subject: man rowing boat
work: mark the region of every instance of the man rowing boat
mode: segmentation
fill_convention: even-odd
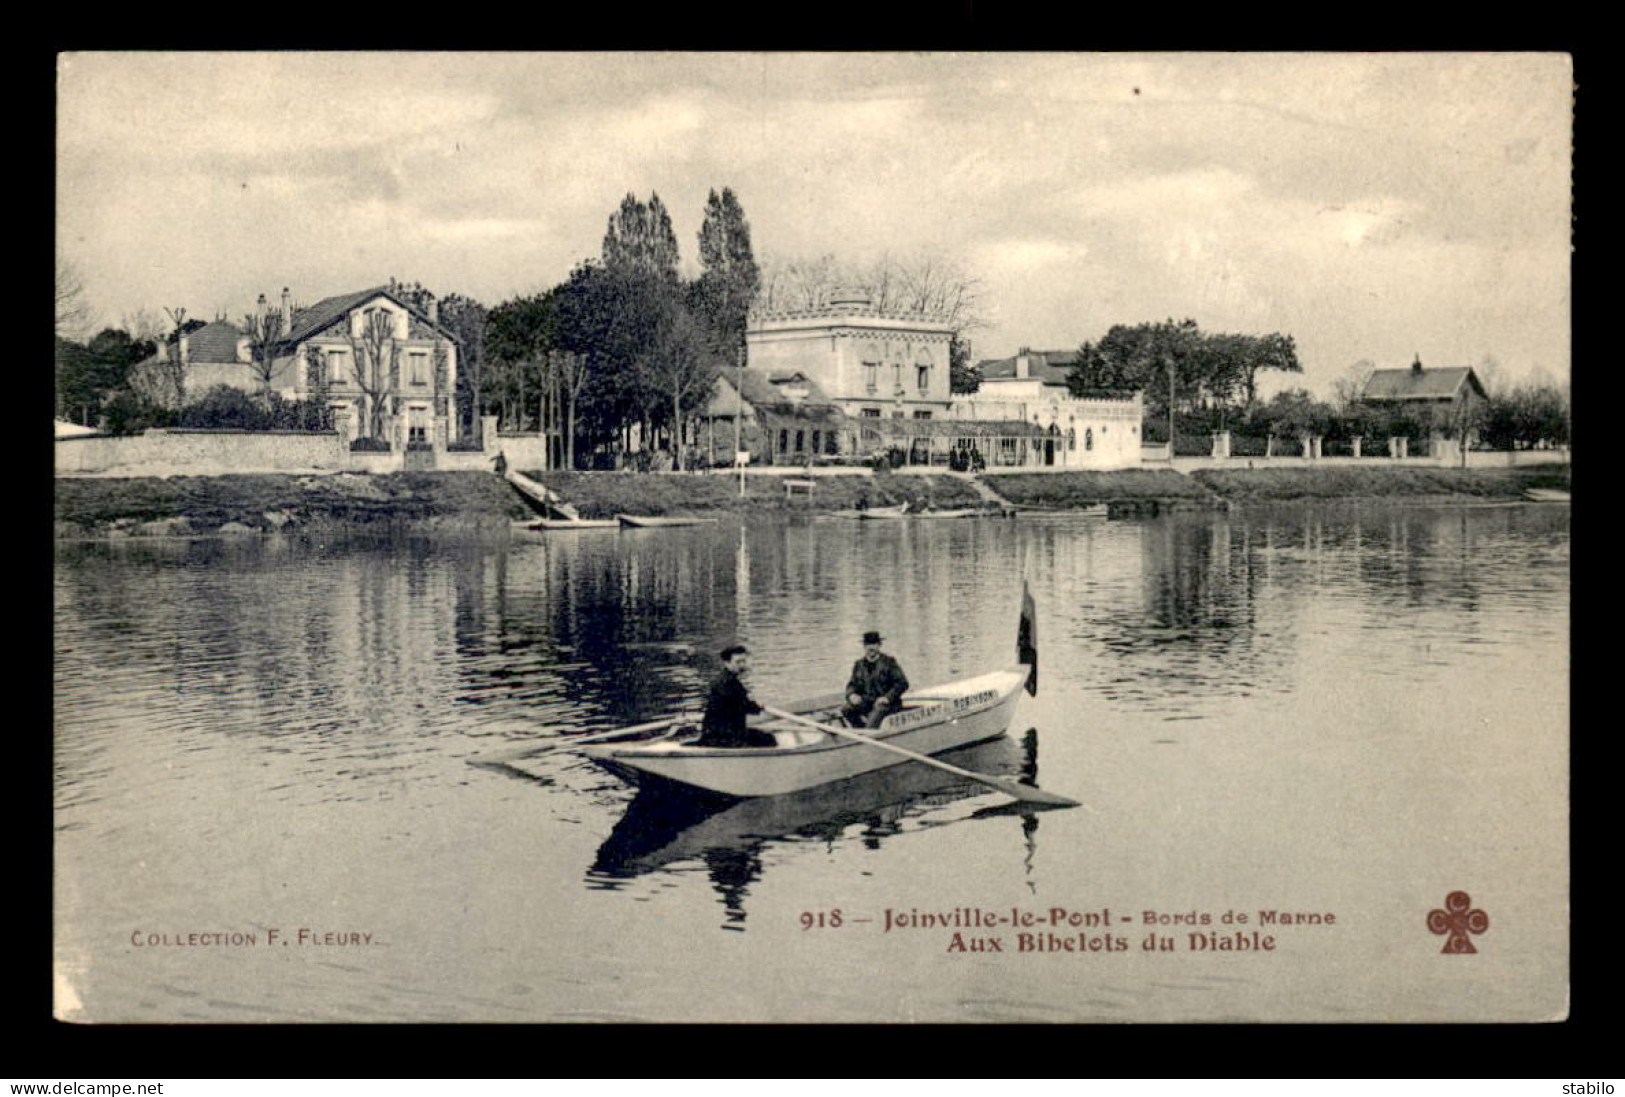
[[[747,716],[763,712],[763,707],[751,697],[742,677],[749,670],[749,652],[743,645],[735,644],[721,650],[722,669],[711,685],[704,712],[701,737],[695,742],[698,746],[732,748],[777,746],[777,742],[773,735],[747,727]]]
[[[885,717],[900,708],[902,695],[910,686],[897,660],[881,651],[882,637],[877,631],[870,630],[863,635],[864,654],[855,664],[846,688],[847,702],[841,712],[851,727],[877,728]]]

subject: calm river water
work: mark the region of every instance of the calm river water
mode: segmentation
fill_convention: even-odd
[[[1567,986],[1569,507],[1407,507],[1350,504],[1110,521],[1080,516],[931,522],[769,522],[678,530],[468,537],[144,541],[61,545],[55,573],[56,949],[60,1014],[95,1021],[737,1021],[1512,1020],[1560,1016]],[[718,812],[641,796],[567,750],[509,768],[476,757],[533,738],[634,723],[698,702],[722,645],[737,637],[753,648],[755,691],[769,703],[839,689],[869,627],[921,685],[1010,663],[1023,576],[1039,606],[1040,691],[1018,707],[1009,737],[953,757],[963,766],[1031,777],[1084,807],[1018,811],[999,793],[911,763],[830,793],[752,801]],[[1471,955],[1446,955],[1427,918],[1458,890],[1489,917]],[[1317,916],[1283,926],[1273,911]]]

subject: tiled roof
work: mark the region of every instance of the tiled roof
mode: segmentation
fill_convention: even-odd
[[[1363,398],[1367,400],[1404,400],[1421,399],[1434,400],[1455,398],[1463,383],[1470,383],[1480,396],[1484,395],[1483,388],[1470,367],[1419,368],[1413,367],[1398,369],[1379,369],[1372,373],[1364,389]]]
[[[762,408],[795,405],[814,407],[832,406],[830,399],[812,379],[791,380],[796,375],[781,373],[771,375],[758,368],[748,367],[742,370],[731,368],[720,371],[719,379],[726,381],[731,390],[736,385],[741,388],[745,399],[754,406]],[[788,383],[806,387],[807,395],[799,400],[792,400],[780,384],[775,384],[775,380],[783,380]]]
[[[294,315],[286,341],[297,342],[315,334],[345,316],[350,310],[376,295],[383,294],[389,297],[386,285],[374,288],[326,298],[311,306],[298,310]]]
[[[238,343],[243,333],[228,321],[218,320],[200,327],[187,336],[187,361],[192,362],[221,363],[235,363],[239,361]]]
[[[285,338],[285,342],[296,343],[317,333],[341,319],[353,309],[374,297],[381,296],[406,309],[414,318],[448,338],[456,338],[441,325],[436,323],[391,292],[386,285],[322,299],[313,305],[296,311],[289,334]]]
[[[1051,384],[1066,384],[1072,366],[1077,362],[1077,350],[1029,352],[1029,377]],[[1016,379],[1017,355],[1006,358],[983,360],[976,365],[982,380]]]

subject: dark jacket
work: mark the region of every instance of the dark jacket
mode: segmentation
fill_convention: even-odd
[[[909,683],[897,661],[887,654],[881,653],[872,665],[865,657],[857,660],[846,688],[847,694],[856,693],[862,696],[866,707],[878,698],[887,697],[894,708],[899,704],[901,696],[909,687]]]
[[[734,672],[724,669],[711,684],[704,712],[701,736],[697,745],[711,747],[774,746],[777,741],[769,734],[748,728],[746,722],[747,716],[762,712],[762,706],[753,700],[744,684]]]

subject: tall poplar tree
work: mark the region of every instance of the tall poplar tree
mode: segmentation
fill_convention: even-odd
[[[720,195],[714,189],[709,193],[699,237],[701,274],[693,289],[693,301],[713,333],[717,347],[731,362],[738,348],[743,346],[747,316],[761,289],[761,272],[753,254],[750,227],[734,192],[725,186]]]

